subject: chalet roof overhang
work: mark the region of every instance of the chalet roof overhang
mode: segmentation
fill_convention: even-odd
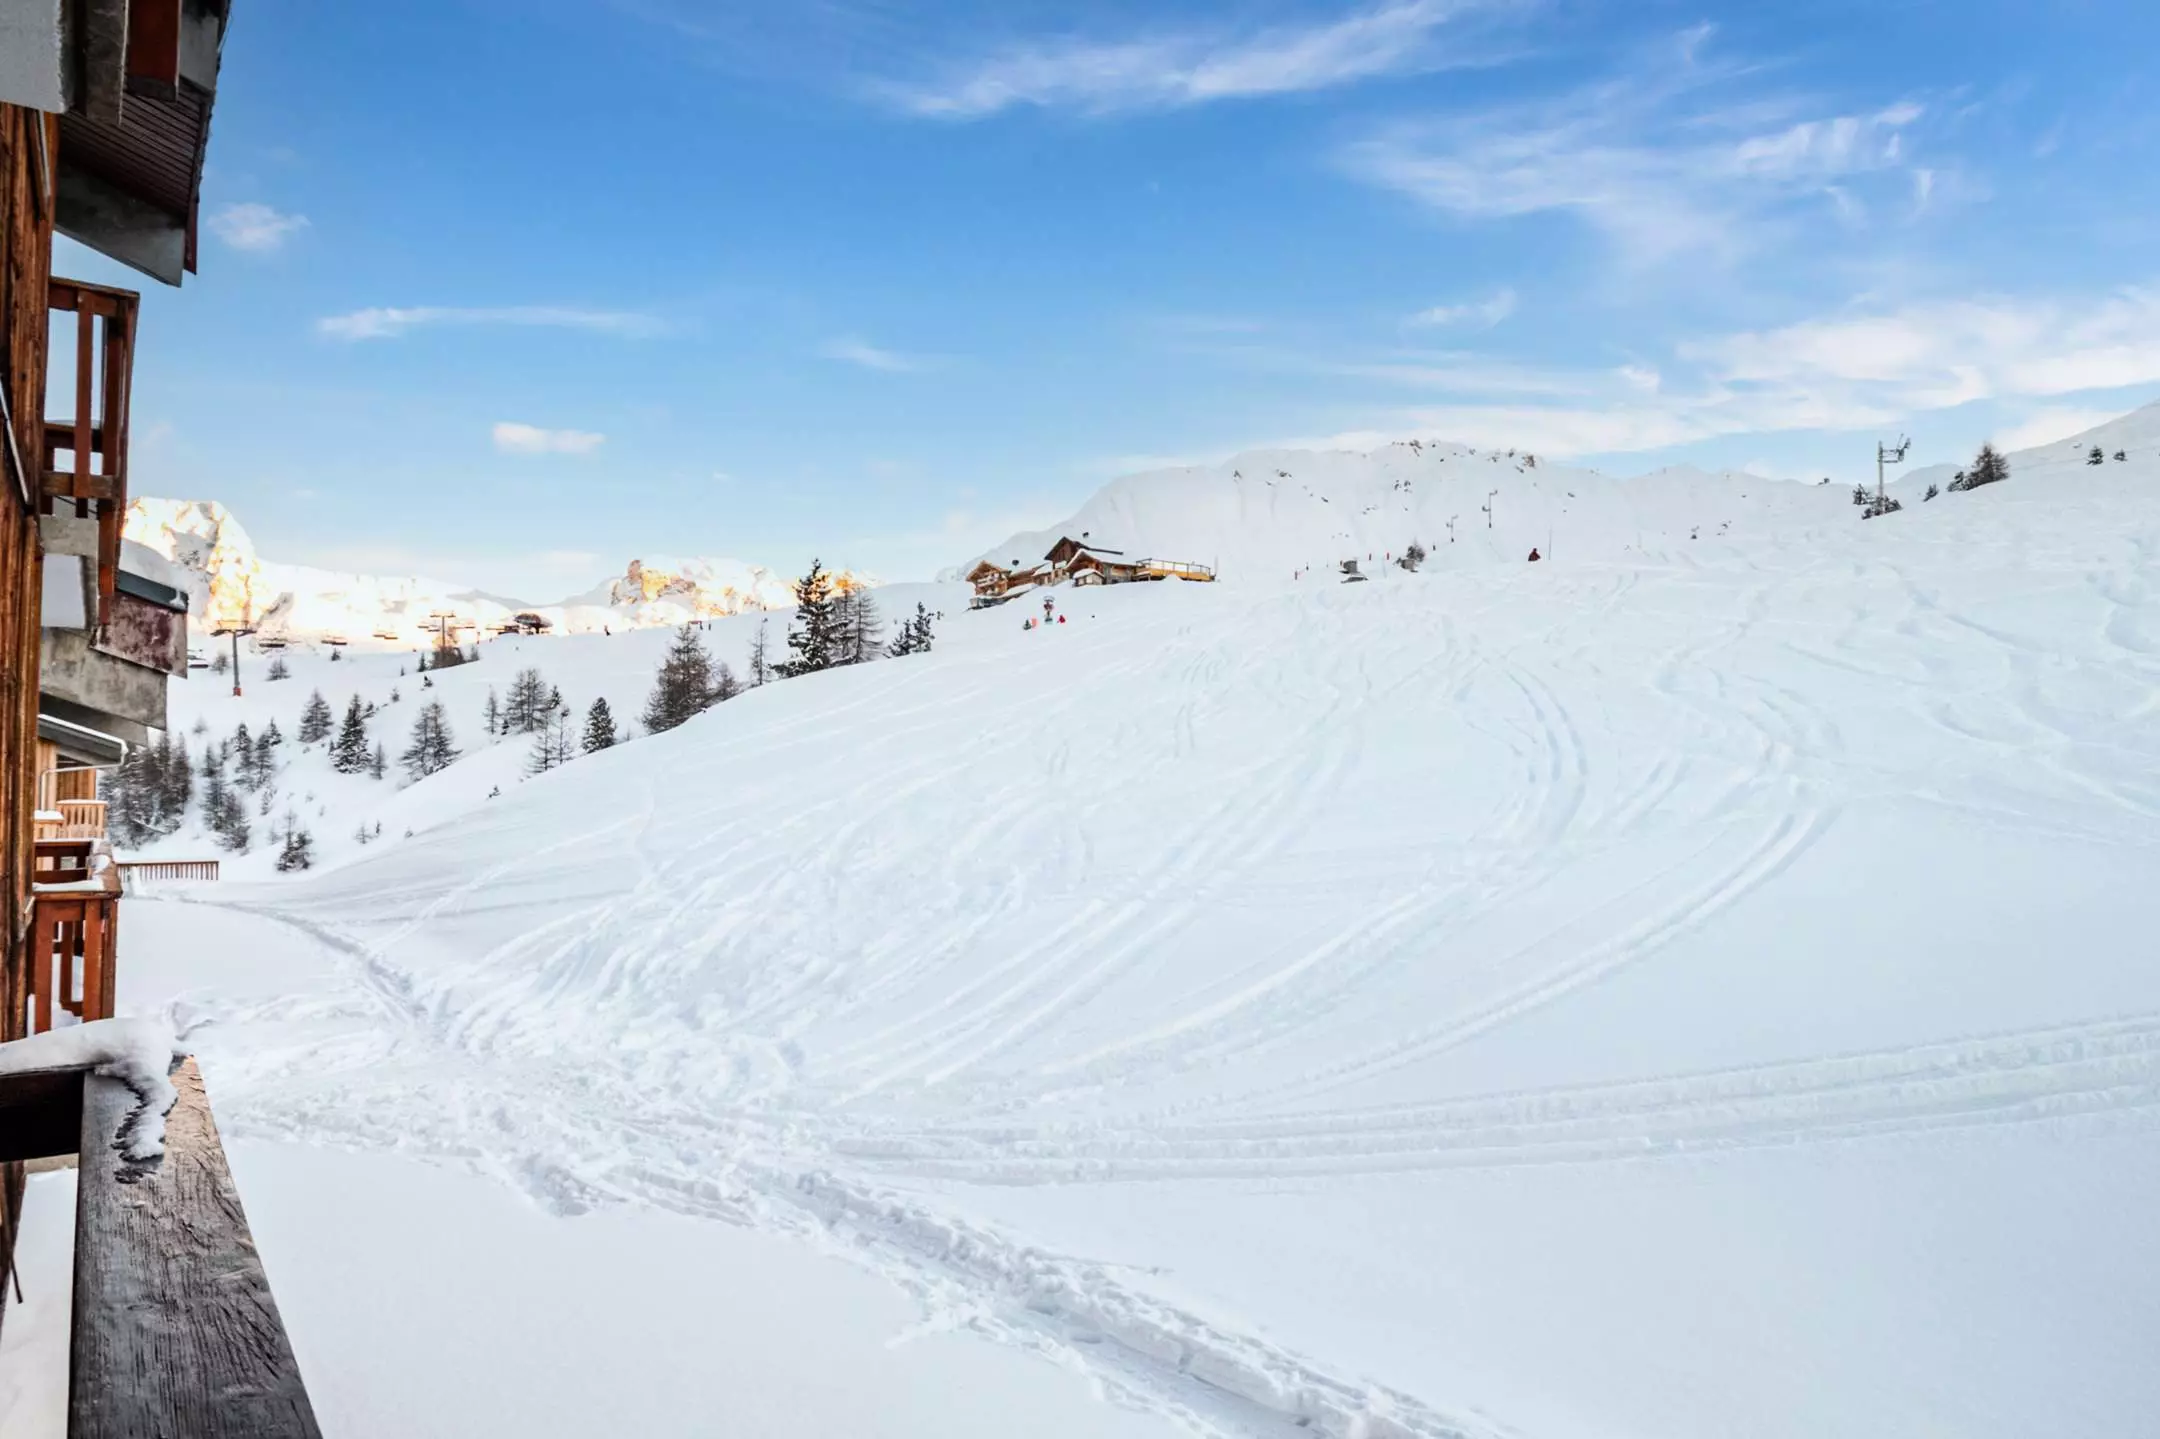
[[[0,100],[59,115],[55,228],[83,244],[171,285],[195,269],[200,187],[230,0],[0,0]]]
[[[129,747],[124,740],[91,727],[64,719],[41,709],[38,718],[38,738],[56,746],[64,757],[82,764],[101,767],[118,765],[124,761]]]

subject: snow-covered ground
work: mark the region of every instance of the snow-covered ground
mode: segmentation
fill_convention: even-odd
[[[124,996],[177,986],[304,1368],[343,1432],[424,1432],[395,1388],[457,1314],[509,1336],[466,1365],[463,1382],[546,1384],[572,1357],[522,1344],[517,1254],[577,1256],[618,1334],[713,1335],[704,1357],[771,1337],[730,1309],[742,1282],[806,1293],[844,1348],[826,1383],[873,1383],[879,1333],[939,1336],[925,1367],[1018,1349],[1056,1362],[999,1371],[1036,1409],[1073,1422],[1268,1436],[2119,1435],[2144,1431],[2160,1403],[2160,1237],[2146,1211],[2160,1181],[2160,884],[2160,464],[2134,416],[2124,463],[2023,455],[2009,484],[1939,498],[1871,522],[1805,491],[1770,522],[1340,586],[1314,578],[1064,593],[1068,623],[1025,633],[1012,610],[949,616],[935,653],[770,685],[675,729],[520,782],[512,746],[404,790],[373,781],[378,811],[319,795],[327,838],[378,812],[396,842],[336,851],[314,876],[230,881],[135,909],[123,933]],[[534,661],[580,710],[598,692],[634,715],[665,635],[522,641],[442,680],[462,741],[486,683]],[[373,1207],[446,1229],[405,1259],[421,1329],[375,1339],[405,1311],[362,1286]],[[899,1435],[973,1431],[904,1405],[824,1427]],[[243,950],[304,972],[251,990],[196,971]],[[187,693],[221,731],[263,700],[220,697],[197,676]],[[712,1411],[638,1414],[644,1432],[706,1433]],[[318,670],[271,688],[286,733]],[[747,632],[720,621],[714,648],[737,665]],[[863,1273],[794,1278],[837,1255]],[[754,1364],[715,1406],[766,1382]]]

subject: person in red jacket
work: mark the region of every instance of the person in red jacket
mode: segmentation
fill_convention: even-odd
[[[1528,556],[1528,562],[1540,562],[1541,556],[1537,548],[1533,547]]]

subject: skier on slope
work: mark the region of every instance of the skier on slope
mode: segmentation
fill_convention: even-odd
[[[1528,556],[1528,562],[1540,562],[1541,556],[1538,549],[1533,547]]]

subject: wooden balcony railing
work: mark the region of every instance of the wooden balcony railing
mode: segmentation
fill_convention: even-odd
[[[122,876],[101,843],[88,840],[47,840],[36,843],[33,875],[26,1034],[52,1030],[57,1009],[85,1022],[112,1017]]]
[[[67,1434],[70,1439],[147,1439],[151,1436],[198,1436],[202,1439],[319,1439],[320,1431],[238,1195],[196,1064],[189,1058],[171,1076],[179,1099],[166,1118],[164,1153],[152,1162],[130,1160],[115,1141],[141,1100],[125,1082],[84,1067],[0,1073],[0,1164],[72,1154],[78,1158]]]
[[[101,628],[109,616],[120,562],[122,529],[129,498],[127,464],[133,345],[139,301],[138,293],[54,276],[47,285],[49,310],[74,316],[72,328],[63,322],[55,327],[54,360],[63,367],[72,340],[73,414],[46,420],[41,472],[41,511],[48,514],[70,510],[76,517],[97,519],[97,623]]]

